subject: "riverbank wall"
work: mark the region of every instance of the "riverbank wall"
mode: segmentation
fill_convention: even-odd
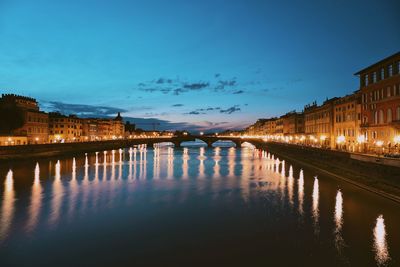
[[[91,142],[69,143],[44,144],[36,145],[5,146],[0,147],[0,162],[15,160],[19,160],[41,158],[65,155],[94,152],[129,147],[140,144],[146,144],[151,147],[154,143],[165,142],[178,142],[187,141],[186,139],[178,138],[180,139],[172,138],[145,138],[139,139],[117,140],[101,141]]]
[[[382,164],[382,162],[377,162],[372,157],[367,160],[363,157],[360,159],[349,153],[337,151],[323,150],[316,148],[305,147],[271,142],[267,143],[258,142],[255,146],[265,149],[279,158],[295,162],[314,169],[319,173],[331,176],[348,182],[367,190],[391,199],[400,203],[400,168],[395,166]]]

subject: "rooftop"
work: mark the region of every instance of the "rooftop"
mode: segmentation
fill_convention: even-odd
[[[359,75],[368,71],[382,64],[383,63],[387,62],[398,57],[399,59],[400,57],[400,52],[398,52],[381,60],[361,70],[355,73],[354,75]]]

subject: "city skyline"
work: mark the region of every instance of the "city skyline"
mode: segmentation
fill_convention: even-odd
[[[227,4],[222,2],[187,3],[180,1],[153,4],[133,3],[118,1],[111,5],[104,2],[90,2],[78,6],[71,2],[43,2],[34,4],[27,1],[2,1],[1,5],[0,35],[5,42],[0,43],[0,74],[3,78],[0,83],[1,93],[15,93],[37,98],[44,111],[58,110],[67,114],[98,116],[113,116],[120,111],[125,118],[142,118],[162,122],[163,127],[175,129],[201,130],[243,128],[259,118],[278,116],[294,109],[299,110],[316,99],[320,103],[328,97],[342,96],[358,89],[359,85],[354,73],[380,59],[397,52],[400,39],[396,26],[400,24],[396,11],[399,4],[393,1],[384,6],[374,2],[356,2],[341,4],[295,3],[290,6],[256,1],[249,4],[242,1]],[[372,11],[377,15],[371,18]]]

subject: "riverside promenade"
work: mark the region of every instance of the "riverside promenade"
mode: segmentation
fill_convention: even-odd
[[[400,167],[395,166],[395,164],[387,165],[386,162],[376,160],[381,158],[365,155],[360,155],[346,152],[326,150],[317,148],[307,147],[270,142],[264,143],[259,142],[256,146],[267,150],[280,158],[296,162],[310,168],[315,169],[317,173],[325,174],[338,179],[344,180],[361,188],[380,195],[400,203]]]

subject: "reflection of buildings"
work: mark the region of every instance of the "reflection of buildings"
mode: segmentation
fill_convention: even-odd
[[[319,185],[318,180],[315,176],[314,182],[312,196],[312,215],[314,222],[314,229],[315,233],[319,233],[319,224],[318,226],[319,218]]]
[[[4,183],[4,190],[1,208],[0,227],[0,241],[4,240],[7,237],[10,226],[13,219],[14,213],[14,203],[15,199],[14,196],[15,194],[14,189],[13,172],[10,170],[7,174],[7,176]]]
[[[38,223],[38,219],[41,206],[42,196],[42,189],[40,183],[40,173],[39,164],[37,163],[35,168],[34,175],[34,181],[32,186],[31,197],[31,201],[29,209],[29,218],[27,222],[27,229],[28,231],[32,231],[37,224]]]
[[[386,266],[387,263],[390,258],[389,256],[389,252],[387,243],[386,238],[386,231],[385,226],[384,219],[382,215],[381,215],[377,218],[376,223],[376,225],[373,232],[374,236],[374,242],[375,258],[378,265],[379,266]]]
[[[5,136],[0,136],[0,145],[9,145],[32,144],[38,144],[47,143],[48,139],[48,114],[45,113],[39,110],[38,102],[34,99],[29,97],[20,96],[12,94],[3,94],[0,100],[0,108],[9,116],[13,123],[16,122],[20,122],[16,129],[9,129],[4,131]],[[5,122],[1,122],[11,124],[11,122]],[[6,126],[5,124],[0,126]]]

